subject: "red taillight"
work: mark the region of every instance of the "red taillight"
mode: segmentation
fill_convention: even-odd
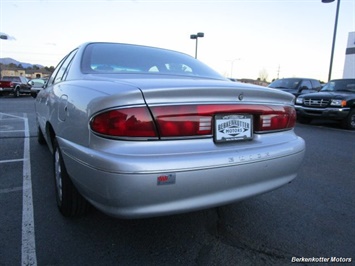
[[[295,126],[296,118],[296,112],[294,108],[289,106],[271,106],[269,110],[265,110],[261,115],[257,115],[254,124],[254,131],[260,132],[267,131],[283,130],[292,128]]]
[[[108,136],[119,137],[141,137],[146,138],[153,137],[157,137],[157,135],[153,121],[148,109],[145,107],[137,107],[133,108],[128,108],[112,110],[99,114],[92,118],[90,125],[91,129],[96,133]]]
[[[212,117],[211,114],[204,114],[203,112],[199,112],[199,106],[191,105],[187,105],[183,106],[172,106],[152,107],[151,109],[156,121],[159,133],[161,137],[175,137],[194,136],[198,136],[211,134]]]
[[[151,110],[157,124],[158,130],[161,137],[177,137],[192,136],[211,135],[213,131],[213,118],[215,114],[249,114],[253,115],[254,123],[254,131],[259,132],[285,130],[294,127],[296,119],[296,113],[294,108],[289,106],[251,105],[248,104],[244,105],[200,105],[168,106],[152,107]]]
[[[296,113],[294,108],[290,106],[285,106],[253,105],[249,104],[241,105],[231,104],[229,105],[193,105],[171,106],[159,106],[151,107],[151,111],[154,118],[154,121],[147,107],[137,107],[112,110],[101,113],[93,117],[90,123],[91,129],[96,133],[103,135],[115,137],[154,138],[152,139],[164,138],[195,137],[213,135],[213,130],[214,116],[217,114],[252,114],[254,123],[253,126],[255,132],[260,133],[271,131],[277,131],[290,129],[294,127],[296,119]]]

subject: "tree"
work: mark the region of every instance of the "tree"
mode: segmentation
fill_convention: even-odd
[[[47,71],[52,73],[53,71],[54,73],[54,67],[52,66],[48,67],[44,67],[45,71],[46,69]]]
[[[259,74],[259,78],[258,79],[262,81],[266,82],[268,78],[268,74],[265,68],[261,69],[263,70],[260,70]]]
[[[13,63],[11,63],[7,65],[10,67],[8,68],[12,69],[16,69],[17,67],[17,65]]]

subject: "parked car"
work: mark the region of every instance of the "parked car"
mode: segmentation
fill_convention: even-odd
[[[323,87],[319,93],[315,93],[302,95],[297,98],[295,107],[296,107],[298,119],[301,123],[309,123],[314,119],[327,119],[340,121],[343,127],[347,129],[355,129],[355,79],[336,79],[329,82]]]
[[[268,87],[282,90],[283,91],[290,93],[296,96],[303,94],[315,92],[318,92],[322,87],[320,81],[315,79],[305,78],[281,78],[283,79],[278,79],[272,82]]]
[[[0,81],[0,96],[14,95],[15,97],[19,97],[20,95],[25,94],[29,95],[31,92],[31,86],[32,85],[28,84],[28,79],[22,76],[4,76]]]
[[[305,142],[294,133],[296,115],[292,95],[274,90],[267,91],[262,87],[229,81],[193,57],[178,52],[145,46],[111,43],[86,43],[71,52],[59,63],[43,90],[38,93],[35,103],[38,126],[38,142],[47,143],[53,155],[57,204],[63,216],[76,216],[86,212],[90,203],[103,212],[115,217],[138,218],[175,214],[220,206],[273,190],[292,181],[296,176],[305,152]]]
[[[35,98],[40,90],[42,90],[47,81],[47,79],[41,78],[37,78],[35,79],[31,79],[29,82],[29,83],[31,86],[31,95]]]

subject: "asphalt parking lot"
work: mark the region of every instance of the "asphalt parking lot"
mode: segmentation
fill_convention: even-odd
[[[317,122],[307,125],[297,125],[295,132],[306,140],[307,148],[306,158],[294,182],[273,192],[223,207],[181,215],[138,220],[120,220],[109,217],[94,209],[85,217],[74,219],[68,219],[61,216],[56,207],[55,202],[51,155],[47,148],[38,144],[36,140],[36,125],[32,97],[17,98],[0,98],[0,242],[0,265],[218,265],[286,265],[294,263],[301,265],[312,265],[322,263],[354,263],[355,255],[355,231],[354,227],[355,215],[355,181],[354,177],[355,161],[355,131],[342,130],[336,123]]]

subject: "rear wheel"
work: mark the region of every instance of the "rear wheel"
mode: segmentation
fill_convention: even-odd
[[[63,216],[69,217],[73,217],[80,216],[88,212],[90,206],[88,202],[82,197],[73,184],[66,170],[60,149],[56,140],[54,140],[54,157],[53,155],[54,166],[55,188],[57,205],[59,209]]]
[[[349,129],[353,129],[354,131],[355,127],[355,109],[354,109],[352,110],[351,110],[347,117],[342,121],[342,124],[343,128]]]
[[[15,89],[15,94],[14,95],[15,97],[19,97],[20,95],[20,89],[18,88]]]

